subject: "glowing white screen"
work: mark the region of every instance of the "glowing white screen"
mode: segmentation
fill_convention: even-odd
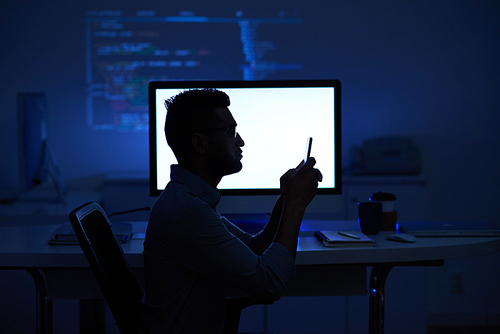
[[[219,185],[219,189],[263,189],[279,188],[279,179],[288,169],[296,167],[303,160],[307,137],[313,137],[311,156],[315,157],[317,162],[316,167],[323,173],[323,180],[320,184],[320,188],[335,188],[335,156],[334,137],[335,133],[334,114],[334,87],[286,87],[284,88],[220,88],[229,95],[231,102],[229,108],[238,125],[237,131],[246,143],[243,149],[242,170],[238,173],[224,177]],[[170,180],[170,165],[177,163],[175,157],[166,142],[163,128],[166,114],[164,101],[185,89],[156,89],[156,140],[157,170],[157,186],[161,191]]]

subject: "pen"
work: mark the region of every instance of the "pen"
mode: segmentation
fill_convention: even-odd
[[[360,237],[354,234],[349,233],[342,231],[338,231],[338,234],[344,236],[349,237],[355,239],[360,239]]]

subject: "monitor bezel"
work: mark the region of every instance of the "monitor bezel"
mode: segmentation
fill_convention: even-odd
[[[156,120],[156,89],[179,89],[216,88],[224,91],[225,88],[258,88],[317,87],[334,87],[334,126],[335,182],[335,187],[322,188],[318,188],[318,194],[338,195],[342,194],[342,174],[341,151],[341,85],[339,80],[333,79],[321,79],[319,80],[280,80],[248,81],[238,80],[232,81],[218,80],[203,81],[199,80],[187,81],[151,81],[148,86],[149,108],[149,131],[150,165],[150,197],[157,197],[162,193],[163,189],[157,189],[157,169],[156,152],[157,148],[156,143],[156,131],[157,127]],[[268,189],[270,188],[250,189],[242,188],[240,189],[219,189],[223,195],[276,195],[280,193],[278,188]]]

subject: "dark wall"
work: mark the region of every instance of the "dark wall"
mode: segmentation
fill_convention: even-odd
[[[298,78],[338,78],[343,83],[343,161],[347,165],[349,148],[366,138],[383,135],[406,135],[412,137],[421,148],[424,161],[424,173],[429,179],[429,219],[483,219],[493,221],[500,215],[498,189],[500,185],[498,174],[499,159],[497,153],[499,114],[500,4],[496,1],[449,1],[444,0],[404,1],[334,1],[284,2],[304,19],[302,32],[294,37],[289,55],[304,64],[304,69],[291,76]],[[2,75],[0,139],[3,146],[0,152],[0,182],[2,189],[15,188],[18,180],[16,109],[16,93],[20,91],[45,91],[49,100],[50,138],[55,154],[64,174],[68,179],[115,171],[148,170],[148,133],[97,132],[86,126],[85,41],[85,16],[88,10],[121,9],[171,11],[175,16],[181,9],[217,16],[221,11],[226,15],[239,6],[239,1],[220,2],[222,10],[208,4],[197,5],[194,1],[183,2],[182,7],[160,1],[143,4],[120,1],[69,2],[65,1],[14,2],[4,1],[1,6],[1,54],[0,71]],[[280,8],[279,2],[253,1],[253,7],[244,9],[256,15],[272,13]],[[224,68],[219,68],[212,79],[224,79]]]

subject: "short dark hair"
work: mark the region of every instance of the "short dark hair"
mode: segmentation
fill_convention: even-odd
[[[180,164],[190,147],[192,134],[196,133],[215,126],[218,119],[214,109],[227,107],[231,104],[228,94],[214,88],[206,88],[204,89],[193,89],[184,91],[166,100],[164,104],[166,108],[167,112],[164,129],[167,142]]]

